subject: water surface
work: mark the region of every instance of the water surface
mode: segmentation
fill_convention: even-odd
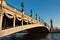
[[[0,40],[60,40],[60,33],[48,33],[50,34],[44,33],[15,33],[15,34],[7,36],[0,38]]]

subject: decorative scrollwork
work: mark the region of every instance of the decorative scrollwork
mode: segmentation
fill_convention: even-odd
[[[5,13],[5,15],[9,18],[11,19],[15,16],[13,14]]]
[[[21,21],[22,20],[20,16],[17,16],[17,20]]]

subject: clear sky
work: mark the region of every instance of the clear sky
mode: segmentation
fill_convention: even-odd
[[[33,13],[33,17],[35,17],[36,12],[39,18],[39,15],[43,20],[44,18],[44,21],[48,23],[50,26],[50,18],[54,19],[53,20],[54,26],[59,27],[60,27],[60,0],[10,0],[6,0],[6,2],[20,10],[21,10],[21,2],[23,1],[24,3],[24,8],[25,14],[26,12],[29,16],[30,14],[30,9],[32,9]]]

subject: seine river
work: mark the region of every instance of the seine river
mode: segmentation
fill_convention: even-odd
[[[44,33],[15,33],[15,34],[4,37],[0,38],[0,40],[60,40],[60,33],[48,33],[50,34]]]

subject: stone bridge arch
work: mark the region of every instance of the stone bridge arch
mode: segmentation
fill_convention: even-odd
[[[43,26],[39,26],[37,27],[32,28],[25,30],[29,33],[49,33],[50,32],[48,28],[48,27]]]

